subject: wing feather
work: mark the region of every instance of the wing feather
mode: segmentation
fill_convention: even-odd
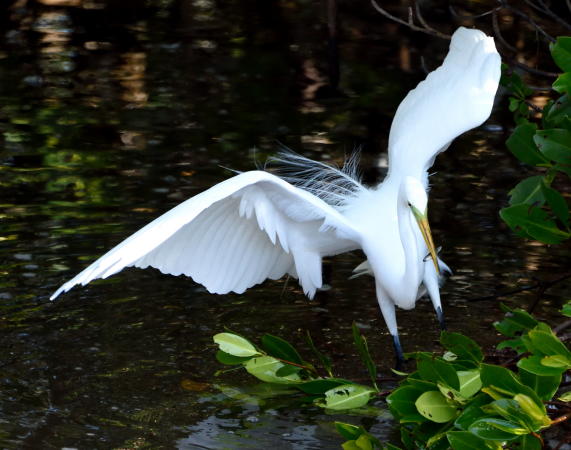
[[[62,286],[52,295],[51,299],[79,284],[84,285],[97,278],[105,278],[129,266],[143,268],[154,267],[165,273],[188,275],[214,293],[240,292],[268,278],[277,279],[287,273],[304,275],[300,281],[305,292],[312,295],[321,284],[321,259],[326,247],[328,254],[360,247],[361,233],[352,226],[344,216],[321,199],[266,172],[251,171],[233,177],[182,203],[161,216],[118,245]]]

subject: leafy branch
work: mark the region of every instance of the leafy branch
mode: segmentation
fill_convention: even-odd
[[[214,338],[220,349],[216,356],[221,362],[240,366],[252,375],[266,383],[294,386],[320,407],[332,410],[360,409],[373,399],[385,398],[392,415],[400,424],[402,446],[407,449],[498,449],[505,448],[540,449],[543,444],[542,432],[551,427],[569,422],[571,391],[563,392],[563,377],[571,368],[571,352],[550,327],[523,310],[501,305],[506,317],[493,326],[507,338],[496,347],[504,356],[504,361],[487,362],[478,343],[460,333],[442,332],[440,341],[445,353],[416,352],[406,356],[416,361],[416,370],[404,376],[397,388],[379,391],[377,373],[365,340],[357,326],[353,323],[353,339],[361,358],[371,377],[373,387],[332,376],[333,369],[328,358],[316,350],[310,337],[310,346],[320,362],[326,361],[328,376],[319,376],[311,363],[304,361],[295,348],[285,340],[271,335],[263,335],[260,348],[243,337],[230,333],[219,333]],[[382,442],[361,426],[337,422],[336,429],[346,440],[342,447],[347,450],[370,449],[399,449],[395,445]],[[562,310],[563,315],[571,318],[571,301]]]

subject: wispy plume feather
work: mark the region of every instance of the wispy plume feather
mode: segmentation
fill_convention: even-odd
[[[353,152],[345,161],[341,168],[323,162],[311,160],[284,147],[284,149],[268,159],[264,165],[263,169],[276,175],[293,185],[307,191],[320,198],[328,204],[339,210],[343,210],[348,205],[350,201],[366,190],[361,181],[358,169],[359,157],[359,151]]]

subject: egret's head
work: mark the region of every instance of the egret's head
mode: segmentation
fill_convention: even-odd
[[[427,215],[427,208],[428,198],[424,187],[420,181],[413,177],[405,177],[404,184],[405,196],[412,213],[416,220],[432,259],[437,273],[439,273],[439,269],[436,250],[433,241]]]

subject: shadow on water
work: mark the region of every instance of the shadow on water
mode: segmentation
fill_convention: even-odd
[[[413,36],[362,10],[343,10],[340,91],[328,85],[328,65],[321,8],[306,2],[224,2],[178,0],[146,3],[93,0],[44,0],[36,2],[7,2],[0,6],[0,121],[1,141],[0,330],[0,447],[76,448],[331,448],[341,443],[332,426],[334,418],[372,426],[372,432],[384,439],[393,439],[393,424],[380,401],[366,415],[330,415],[317,407],[302,405],[292,393],[277,396],[238,372],[213,377],[218,369],[211,336],[227,327],[255,339],[266,332],[286,337],[303,349],[306,329],[318,345],[336,360],[338,373],[357,380],[367,377],[351,344],[351,321],[356,320],[365,330],[372,352],[386,376],[392,363],[390,341],[380,316],[371,279],[346,280],[363,255],[347,254],[325,262],[333,287],[309,302],[294,282],[270,281],[241,295],[212,296],[188,279],[133,269],[72,291],[53,304],[47,298],[63,282],[138,228],[174,205],[231,175],[223,166],[245,171],[274,151],[277,140],[319,159],[339,162],[355,146],[362,145],[366,179],[374,181],[384,160],[376,149],[385,148],[391,117],[400,99],[423,75],[408,68],[411,58],[416,68],[420,51],[431,56],[430,66],[440,64],[446,43]],[[449,325],[490,345],[497,339],[490,324],[500,316],[497,300],[470,302],[565,268],[564,255],[514,238],[499,221],[497,211],[523,170],[504,151],[501,119],[492,117],[490,125],[461,138],[436,163],[431,199],[432,230],[455,274],[442,291]],[[435,348],[439,333],[429,302],[421,302],[414,311],[398,313],[406,351]],[[548,318],[564,298],[555,288],[543,301],[540,314]],[[534,293],[526,292],[504,299],[517,305],[531,301]]]

